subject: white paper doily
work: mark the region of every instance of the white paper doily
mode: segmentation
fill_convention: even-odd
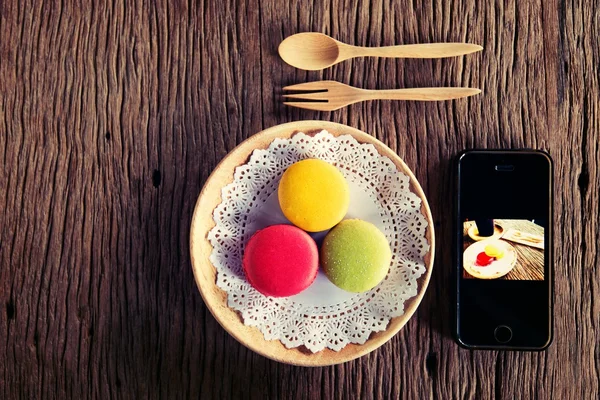
[[[373,145],[359,143],[350,135],[335,137],[326,131],[321,131],[313,137],[298,132],[291,139],[275,139],[267,150],[255,150],[246,164],[236,168],[233,182],[222,189],[222,201],[212,213],[216,226],[207,235],[213,249],[210,258],[217,271],[217,286],[227,293],[228,306],[240,312],[245,325],[257,327],[267,340],[279,340],[288,348],[304,346],[314,353],[327,348],[338,351],[349,343],[364,344],[372,332],[385,330],[391,318],[404,314],[404,302],[417,294],[417,280],[426,270],[424,258],[430,247],[426,239],[427,221],[421,210],[421,199],[409,190],[409,177],[399,171],[390,159],[379,154]],[[305,158],[319,158],[338,167],[347,180],[350,188],[350,206],[346,218],[359,218],[375,224],[387,236],[393,255],[390,270],[385,279],[371,291],[359,294],[346,292],[332,285],[321,270],[312,285],[299,295],[283,298],[275,298],[262,295],[247,282],[242,267],[242,259],[245,244],[256,230],[275,224],[290,223],[283,215],[277,202],[277,188],[281,175],[292,164]],[[326,232],[310,234],[320,243]]]

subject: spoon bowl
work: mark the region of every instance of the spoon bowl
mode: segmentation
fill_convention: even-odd
[[[340,46],[342,43],[324,34],[312,32],[306,32],[293,35],[286,38],[280,45],[278,49],[281,58],[287,63],[302,69],[311,70],[319,70],[327,68],[339,62],[338,58],[340,54]]]

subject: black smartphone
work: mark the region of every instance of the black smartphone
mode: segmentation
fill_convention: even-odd
[[[456,340],[463,347],[474,349],[543,350],[551,344],[553,333],[553,166],[551,158],[546,152],[534,150],[470,150],[460,154],[456,161],[457,193],[455,216],[456,329]]]

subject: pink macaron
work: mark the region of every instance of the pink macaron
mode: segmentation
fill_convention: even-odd
[[[246,246],[243,258],[243,267],[249,283],[260,292],[266,296],[279,297],[291,296],[299,293],[312,284],[318,272],[318,249],[314,240],[304,231],[292,225],[273,225],[258,231],[251,237]]]

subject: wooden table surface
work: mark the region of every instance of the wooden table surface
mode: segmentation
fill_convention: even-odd
[[[600,389],[600,266],[597,256],[599,231],[600,5],[597,1],[480,1],[386,2],[257,0],[188,2],[159,0],[152,2],[40,2],[0,1],[0,166],[0,398],[294,398],[439,398],[446,399],[529,398],[594,399]],[[206,309],[193,279],[188,244],[191,214],[201,187],[216,164],[241,141],[269,126],[301,119],[323,119],[347,124],[373,134],[394,149],[415,173],[429,199],[436,225],[436,259],[431,284],[417,313],[393,340],[369,355],[343,365],[312,369],[279,364],[252,353],[228,335]],[[535,148],[548,150],[554,160],[556,181],[555,226],[555,340],[546,352],[534,353],[461,350],[451,338],[451,245],[452,205],[451,159],[460,150],[471,148]],[[304,31],[322,31],[351,44],[372,46],[439,41],[477,42],[486,48],[483,52],[465,57],[440,60],[356,59],[321,72],[301,72],[281,62],[276,49],[285,36]],[[367,88],[469,86],[482,88],[483,94],[469,99],[438,103],[376,102],[359,104],[329,114],[284,108],[280,93],[284,85],[325,78]]]
[[[544,250],[527,245],[503,239],[514,248],[516,255],[516,263],[511,271],[499,279],[516,280],[544,280]],[[520,232],[537,236],[543,238],[545,229],[531,221],[525,220],[509,220],[495,219],[494,222],[503,228],[502,233],[506,233],[511,229],[515,229]],[[471,221],[463,223],[463,251],[476,242],[468,236],[468,229],[476,222]],[[467,272],[463,267],[463,277],[469,279],[476,279]]]

